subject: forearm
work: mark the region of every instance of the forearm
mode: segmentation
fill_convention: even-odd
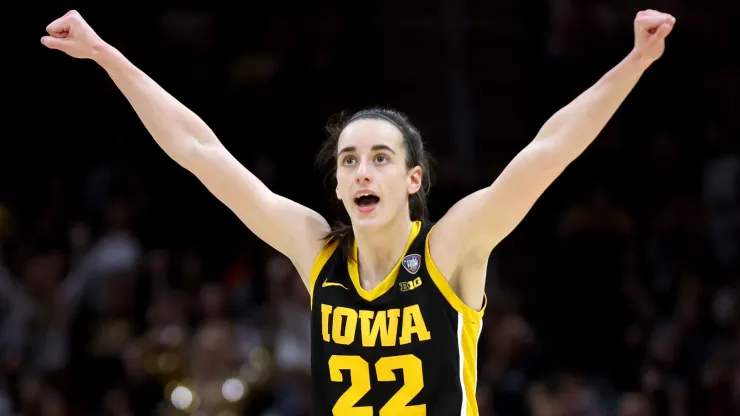
[[[171,157],[182,164],[183,159],[194,153],[200,146],[213,143],[218,143],[218,139],[205,122],[166,91],[153,80],[129,61],[124,55],[108,44],[101,44],[95,48],[94,60],[108,73],[110,77],[129,102],[149,132],[161,148]]]
[[[551,117],[543,126],[539,132],[535,141],[542,141],[551,152],[558,158],[575,158],[595,139],[637,83],[647,67],[635,53],[631,53],[607,73],[595,84],[580,95],[574,100]]]

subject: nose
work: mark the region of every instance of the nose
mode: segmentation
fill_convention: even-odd
[[[367,162],[364,158],[358,163],[355,178],[356,183],[361,184],[369,183],[371,181],[370,168]]]

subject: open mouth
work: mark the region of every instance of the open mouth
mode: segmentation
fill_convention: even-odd
[[[362,212],[370,212],[376,207],[379,202],[379,197],[373,194],[368,193],[366,194],[362,194],[355,197],[354,201],[358,208]]]

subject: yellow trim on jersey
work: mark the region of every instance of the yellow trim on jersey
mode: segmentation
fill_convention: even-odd
[[[348,263],[348,272],[358,294],[367,301],[372,301],[383,295],[391,288],[395,281],[403,259],[406,256],[410,246],[421,230],[421,221],[415,221],[412,225],[412,229],[403,253],[390,273],[373,289],[368,291],[362,288],[359,277],[358,262],[357,264],[358,254],[358,248],[355,240],[353,247],[353,254],[352,258]]]
[[[309,294],[310,294],[311,304],[312,306],[312,302],[315,284],[318,277],[323,268],[338,246],[339,241],[335,239],[335,240],[326,245],[320,252],[314,262],[310,273]]]
[[[426,264],[427,270],[434,283],[451,306],[467,320],[473,323],[478,323],[481,319],[487,305],[487,297],[484,292],[483,303],[481,309],[477,311],[463,302],[454,292],[448,281],[439,270],[431,257],[429,243],[429,236],[432,234],[433,226],[426,236],[425,249]]]
[[[471,322],[466,319],[459,319],[462,326],[459,343],[460,353],[463,359],[462,368],[462,380],[464,392],[465,408],[465,415],[475,416],[479,415],[476,395],[477,381],[477,363],[478,343],[483,321]]]

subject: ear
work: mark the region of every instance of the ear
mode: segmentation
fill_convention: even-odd
[[[409,170],[408,175],[408,194],[414,194],[419,191],[422,185],[423,170],[419,165]]]
[[[335,190],[336,196],[338,200],[341,200],[341,197],[339,191],[339,187],[337,186]]]

